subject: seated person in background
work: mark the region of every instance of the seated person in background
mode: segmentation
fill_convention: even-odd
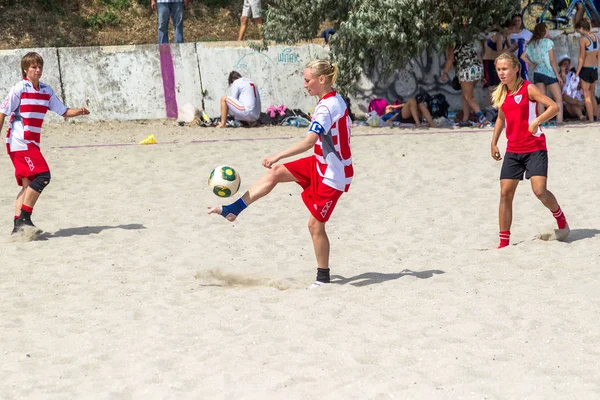
[[[251,127],[255,125],[260,116],[261,108],[261,103],[259,90],[253,82],[248,78],[244,78],[236,71],[232,71],[229,75],[228,82],[232,87],[232,93],[230,97],[224,95],[220,101],[221,119],[220,123],[215,127],[222,128],[226,127],[228,113],[233,115],[236,120],[248,123]]]
[[[586,120],[585,113],[585,103],[583,97],[583,91],[581,88],[581,84],[575,74],[575,69],[570,67],[570,59],[567,55],[563,55],[559,59],[558,65],[560,74],[563,79],[563,85],[561,85],[562,95],[564,106],[564,119],[578,119],[582,121]]]
[[[423,101],[419,101],[415,98],[411,98],[406,103],[398,102],[398,101],[393,105],[388,105],[385,111],[385,115],[382,116],[382,120],[390,124],[393,122],[410,123],[415,124],[417,128],[421,128],[421,121],[423,117],[427,120],[429,127],[437,127],[426,105]]]

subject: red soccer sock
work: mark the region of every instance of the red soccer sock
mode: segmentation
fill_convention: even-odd
[[[500,245],[499,243],[498,249],[508,246],[510,241],[510,231],[500,231],[499,235],[500,241]]]
[[[566,218],[559,205],[558,210],[552,212],[553,216],[554,216],[557,222],[558,226],[559,229],[563,229],[566,228],[567,223]]]
[[[29,213],[32,213],[33,211],[33,207],[26,206],[25,204],[22,204],[21,210],[23,210]]]

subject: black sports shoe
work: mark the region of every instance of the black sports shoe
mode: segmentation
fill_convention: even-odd
[[[21,216],[20,217],[14,220],[14,227],[12,233],[13,234],[17,233],[21,231],[26,227],[30,227],[35,228],[37,227],[34,225],[29,217],[25,217]],[[40,232],[42,231],[38,229],[37,229],[36,230]]]

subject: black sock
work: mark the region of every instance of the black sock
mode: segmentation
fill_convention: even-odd
[[[22,208],[21,211],[19,218],[21,221],[25,220],[29,221],[32,213],[33,212],[27,211]]]
[[[317,276],[316,280],[320,282],[327,283],[331,282],[330,281],[330,270],[328,269],[317,268]]]

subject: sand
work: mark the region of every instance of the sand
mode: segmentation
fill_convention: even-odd
[[[206,206],[223,203],[206,185],[212,167],[228,163],[242,175],[242,192],[265,172],[260,160],[300,140],[304,130],[278,127],[224,130],[183,127],[167,122],[46,124],[41,147],[52,169],[52,181],[34,209],[33,220],[44,232],[34,241],[16,240],[10,234],[17,190],[9,157],[0,157],[0,347],[0,398],[7,399],[500,399],[598,398],[600,394],[600,290],[600,215],[598,211],[600,138],[597,124],[547,129],[550,160],[549,185],[567,216],[572,232],[566,242],[538,240],[535,236],[552,232],[556,221],[533,194],[526,180],[516,192],[511,247],[497,250],[500,163],[490,157],[491,129],[429,130],[354,128],[352,144],[356,175],[350,191],[342,197],[327,227],[331,243],[332,284],[313,290],[304,289],[314,280],[316,265],[307,226],[308,214],[300,198],[300,187],[292,183],[279,185],[269,196],[252,205],[233,223],[206,213]],[[151,133],[159,140],[157,145],[136,145]]]

